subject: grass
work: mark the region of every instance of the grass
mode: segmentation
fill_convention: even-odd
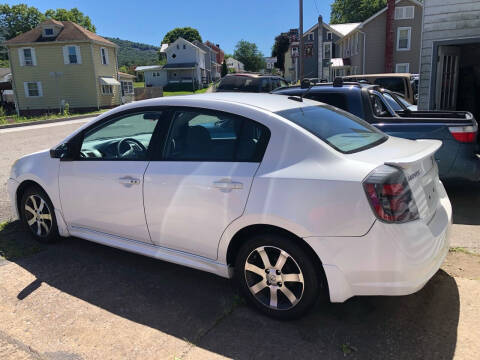
[[[163,96],[171,96],[184,95],[199,94],[204,93],[206,92],[208,88],[204,88],[202,89],[194,91],[196,92],[190,91],[179,91],[173,92],[165,91],[163,92]]]
[[[141,88],[145,86],[145,83],[143,82],[134,82],[133,85],[134,83],[134,88]]]
[[[59,119],[74,117],[79,115],[86,116],[92,116],[100,114],[107,110],[103,109],[103,110],[85,113],[73,113],[68,115],[60,114],[44,114],[46,115],[28,117],[15,115],[13,116],[6,116],[0,117],[0,125],[30,122],[46,120]],[[11,120],[7,121],[7,119],[8,118]]]
[[[474,253],[462,247],[451,247],[449,250],[449,252],[456,253],[463,253],[469,255],[480,256],[480,255]]]
[[[0,260],[15,260],[29,256],[30,256],[44,250],[44,248],[41,244],[36,242],[28,236],[28,234],[20,229],[20,224],[18,221],[14,222],[9,222],[8,221],[0,223]]]

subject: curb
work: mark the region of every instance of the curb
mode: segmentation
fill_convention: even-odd
[[[4,129],[20,127],[33,125],[46,124],[53,123],[62,122],[87,118],[94,117],[99,115],[102,113],[97,113],[99,114],[82,115],[65,118],[42,120],[27,122],[16,123],[10,124],[0,125],[0,129]]]

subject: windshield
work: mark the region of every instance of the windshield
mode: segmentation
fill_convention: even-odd
[[[312,133],[338,151],[345,153],[353,153],[373,147],[385,141],[387,137],[385,134],[361,119],[349,113],[334,108],[330,106],[310,106],[308,107],[300,107],[277,112],[277,114],[291,121]]]
[[[217,88],[217,91],[229,91],[252,92],[260,92],[260,82],[258,78],[251,77],[247,76],[225,76],[221,81]]]

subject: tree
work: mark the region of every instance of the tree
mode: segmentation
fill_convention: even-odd
[[[255,43],[251,43],[244,40],[240,40],[236,45],[234,53],[234,58],[243,63],[246,71],[258,71],[265,67],[265,62],[262,54]]]
[[[359,22],[363,22],[371,16],[385,7],[387,3],[387,0],[335,0],[331,6],[331,11],[330,20],[332,24]]]
[[[96,32],[96,27],[92,23],[90,17],[85,15],[80,11],[76,8],[71,8],[73,9],[68,10],[61,8],[54,10],[50,9],[45,12],[45,17],[60,21],[70,21],[74,22],[92,32]]]
[[[190,42],[197,40],[201,42],[202,42],[202,39],[197,29],[196,29],[189,27],[184,27],[182,28],[176,28],[167,32],[163,39],[162,43],[170,44],[177,40],[180,36],[181,37]]]
[[[225,59],[222,64],[221,71],[221,77],[223,77],[228,74],[228,70],[227,65]]]
[[[2,4],[0,7],[0,28],[5,31],[5,36],[7,40],[32,29],[39,25],[39,23],[43,21],[45,17],[36,7],[30,7],[25,4],[21,4],[10,6],[6,4]]]
[[[277,57],[276,67],[282,70],[283,71],[285,71],[284,67],[285,59],[285,53],[288,51],[290,42],[288,35],[284,33],[283,33],[275,37],[275,42],[272,48],[272,57]]]

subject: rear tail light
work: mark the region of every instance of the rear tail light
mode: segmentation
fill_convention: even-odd
[[[449,127],[449,130],[454,138],[458,141],[464,143],[471,143],[475,142],[477,134],[478,128],[477,124],[470,126],[461,126]]]
[[[364,181],[363,184],[367,197],[377,218],[385,222],[394,223],[400,223],[415,220],[419,218],[419,213],[413,195],[403,171],[395,167],[383,165],[374,170]]]

